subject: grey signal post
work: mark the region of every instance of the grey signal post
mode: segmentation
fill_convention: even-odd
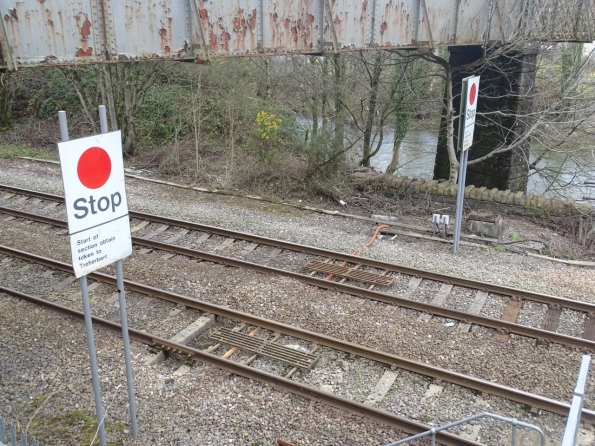
[[[130,344],[127,319],[126,305],[123,276],[122,261],[117,259],[116,264],[117,285],[119,298],[119,308],[120,312],[125,361],[127,380],[128,393],[131,422],[132,438],[137,438],[138,432],[136,412],[134,387],[131,360]],[[108,133],[108,127],[106,109],[104,105],[99,106],[100,129],[101,133]]]
[[[459,118],[459,132],[458,145],[461,152],[459,163],[457,201],[453,247],[453,253],[456,254],[460,243],[465,184],[466,178],[469,148],[472,143],[479,89],[479,76],[471,76],[463,79],[461,94],[461,102]],[[474,95],[470,101],[469,92],[473,84],[475,87]],[[468,113],[472,111],[472,115]]]
[[[80,283],[89,353],[97,419],[99,428],[100,446],[106,446],[105,421],[105,416],[102,408],[101,393],[93,333],[91,306],[90,308],[86,274],[79,278]],[[131,359],[129,334],[128,329],[122,264],[121,260],[116,260],[117,285],[119,298],[119,302],[127,379],[128,394],[131,419],[131,428],[133,437],[137,438],[138,433]],[[69,140],[66,112],[60,110],[59,117],[61,140],[64,142]],[[105,106],[99,106],[99,112],[101,133],[108,133],[107,117]]]
[[[100,442],[100,446],[107,446],[104,422],[105,419],[101,400],[101,393],[94,340],[91,309],[89,299],[86,274],[79,278],[82,298],[88,348],[89,352],[93,389]],[[62,142],[69,141],[69,135],[65,111],[59,111],[59,121]]]

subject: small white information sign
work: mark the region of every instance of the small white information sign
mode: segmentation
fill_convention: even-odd
[[[131,254],[132,250],[130,227],[124,177],[121,138],[120,131],[116,131],[58,143],[65,195],[73,268],[77,278],[115,262]]]
[[[472,145],[476,116],[478,94],[479,92],[479,76],[471,76],[463,79],[462,92],[463,92],[461,112],[461,128],[459,129],[463,139],[462,141],[461,148],[463,151],[468,149]]]

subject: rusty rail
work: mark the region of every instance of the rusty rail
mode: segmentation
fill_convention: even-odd
[[[333,290],[366,299],[374,300],[426,313],[494,329],[501,333],[509,334],[513,333],[547,342],[554,342],[564,345],[595,351],[595,341],[565,335],[555,332],[527,326],[435,305],[411,300],[390,294],[317,278],[307,275],[266,266],[157,241],[132,236],[133,243],[137,245],[161,250],[232,267],[252,269],[262,273],[270,273],[290,277],[316,287]],[[515,289],[515,294],[507,294],[514,298],[533,300],[589,313],[595,313],[595,305],[589,303]],[[279,243],[291,246],[291,249],[306,252],[342,258],[349,257],[351,262],[380,267],[385,264],[388,271],[395,265],[343,254],[261,237],[256,236],[247,240],[270,240],[275,247]],[[454,284],[474,289],[486,290],[486,283],[456,277],[407,267],[401,267],[411,271],[405,273],[451,284]],[[26,219],[36,220],[38,215],[0,207],[0,212]],[[68,227],[65,221],[39,216],[39,221],[61,227]],[[177,221],[158,216],[156,221],[162,222],[169,221],[173,225]],[[233,237],[236,232],[214,228]],[[495,285],[487,288],[487,292],[498,292],[490,288],[506,288]],[[182,222],[182,224],[195,225],[189,222]],[[246,234],[240,236],[253,237]]]
[[[517,288],[468,279],[458,276],[434,272],[393,263],[379,261],[371,259],[294,243],[235,231],[217,227],[140,212],[130,211],[129,214],[131,218],[141,219],[197,231],[207,232],[225,237],[233,238],[274,247],[301,252],[313,255],[345,261],[393,272],[401,273],[426,279],[516,298],[520,298],[550,305],[559,305],[569,309],[590,313],[595,313],[595,304],[524,290]],[[63,197],[56,195],[12,187],[0,184],[0,189],[8,190],[14,193],[30,195],[42,199],[63,202]],[[0,207],[1,212],[14,212],[11,209]],[[66,227],[66,223],[55,220],[57,226],[62,226]],[[157,249],[164,249],[162,246]]]
[[[255,316],[242,312],[202,301],[133,281],[125,280],[126,289],[227,318],[273,331],[366,358],[423,375],[489,394],[495,395],[506,399],[561,415],[567,415],[570,405],[565,402],[561,402],[545,397],[522,391],[506,386],[408,359],[335,338]],[[44,265],[51,268],[72,273],[72,266],[66,263],[0,245],[0,252],[32,262]],[[91,279],[117,286],[116,277],[107,274],[95,272],[88,275]],[[595,411],[584,409],[583,417],[590,422],[595,423]]]
[[[289,392],[311,400],[320,401],[332,406],[402,430],[408,433],[419,433],[429,430],[430,426],[392,414],[388,412],[378,409],[295,382],[230,360],[223,359],[219,357],[191,347],[164,339],[136,329],[128,328],[130,338],[147,345],[162,348],[166,348],[171,352],[198,361],[211,364],[219,368],[243,377],[280,388]],[[0,291],[20,298],[40,306],[80,320],[84,319],[83,313],[15,290],[0,286]],[[481,444],[451,434],[444,433],[437,438],[443,445],[464,446],[481,446]],[[93,316],[93,325],[121,334],[121,326],[116,323]]]

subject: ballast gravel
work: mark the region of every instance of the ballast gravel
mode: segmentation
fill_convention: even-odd
[[[493,340],[494,330],[474,326],[469,334],[456,331],[446,319],[434,318],[428,322],[419,322],[417,312],[312,288],[287,278],[270,276],[204,263],[177,256],[164,263],[162,251],[142,254],[136,246],[132,257],[124,261],[125,277],[204,300],[382,350],[393,354],[553,398],[570,402],[582,352],[553,344],[545,345],[512,334],[506,344]],[[404,436],[397,430],[226,372],[204,364],[195,364],[185,375],[174,374],[184,363],[175,356],[156,366],[146,366],[147,346],[131,343],[140,436],[132,441],[128,424],[126,387],[120,338],[116,334],[97,329],[95,336],[108,428],[108,439],[112,444],[215,445],[273,445],[277,437],[298,445],[384,445]],[[362,256],[589,302],[594,302],[595,276],[591,270],[479,247],[464,246],[455,257],[448,246],[432,242],[382,238],[365,248],[375,228],[371,223],[242,198],[202,193],[130,179],[126,180],[130,209],[148,212],[349,253],[357,249]],[[94,409],[84,325],[0,293],[0,412],[0,416],[19,422],[24,429],[32,418]],[[520,405],[397,368],[397,379],[378,408],[436,427],[486,410],[537,425],[544,431],[550,444],[559,444],[566,418],[544,412],[539,415]],[[388,367],[326,348],[319,349],[320,361],[312,371],[298,370],[292,379],[363,403]],[[40,281],[31,278],[43,276],[44,268],[0,255],[0,284],[55,301],[65,301],[77,291],[77,281],[67,284],[68,274],[56,272]],[[5,221],[0,214],[0,243],[69,262],[68,238],[40,224]],[[168,338],[191,322],[197,313],[167,303],[143,302],[147,297],[129,292],[130,325]],[[63,193],[58,166],[21,160],[0,160],[1,183],[59,194]],[[483,419],[452,431],[488,445],[506,444],[510,436],[510,427]],[[564,310],[560,319],[560,333],[580,335],[584,315]],[[520,318],[524,324],[538,326],[544,312],[543,304],[524,305]],[[444,305],[466,309],[475,295],[456,286]],[[489,299],[481,315],[500,318],[508,298]],[[279,374],[288,370],[277,363],[259,357],[252,366]],[[430,301],[438,286],[427,283],[411,296],[417,300]],[[80,444],[76,432],[47,439],[47,444]],[[528,239],[547,230],[516,220],[514,231],[525,230]],[[107,300],[112,293],[105,284],[92,293],[95,304]],[[98,314],[108,318],[118,316],[113,302],[98,309]],[[586,408],[593,408],[594,381],[591,374]],[[301,340],[281,339],[283,345],[307,348]],[[536,437],[523,431],[520,444],[532,445]],[[52,207],[48,212],[59,218],[65,218],[63,209]],[[242,352],[232,359],[239,361],[251,356]],[[138,232],[146,235],[156,228],[152,225]],[[188,237],[202,249],[195,234]],[[407,281],[393,286],[405,290]],[[175,243],[190,247],[182,238]]]

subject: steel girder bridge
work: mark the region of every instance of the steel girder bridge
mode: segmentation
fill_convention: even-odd
[[[215,57],[339,53],[346,51],[377,49],[433,49],[438,46],[502,44],[526,41],[567,41],[590,42],[594,40],[595,0],[4,0],[0,0],[0,68],[14,70],[21,67],[152,60],[177,60],[203,62]]]

